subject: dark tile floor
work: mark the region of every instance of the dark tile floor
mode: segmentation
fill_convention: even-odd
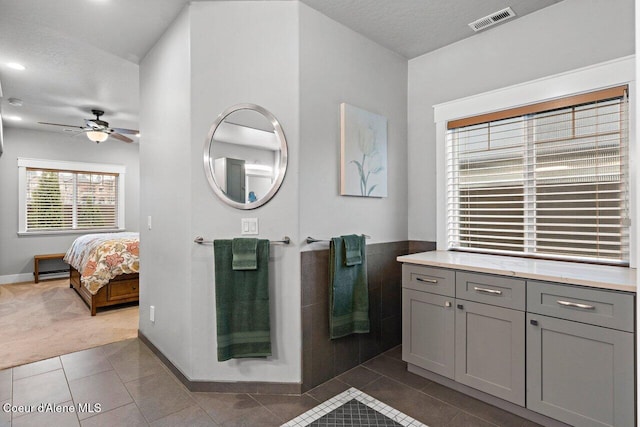
[[[355,387],[431,427],[446,426],[484,427],[497,426],[532,427],[537,425],[516,416],[407,372],[405,363],[400,360],[401,348],[397,347],[299,396],[256,394],[193,393],[188,391],[141,341],[133,339],[9,369],[0,371],[0,427],[43,426],[54,427],[79,426],[234,426],[261,427],[278,426],[350,387]],[[8,405],[19,406],[37,405],[41,403],[59,404],[59,408],[67,408],[72,405],[101,403],[101,412],[51,412],[13,413],[2,410]]]

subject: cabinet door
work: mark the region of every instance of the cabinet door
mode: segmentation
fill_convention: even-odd
[[[522,406],[525,405],[525,312],[461,300],[456,300],[456,310],[455,380],[469,386]]]
[[[527,408],[575,426],[635,426],[634,409],[634,350],[632,333],[528,313],[527,321]]]
[[[454,375],[454,326],[455,316],[452,298],[404,288],[403,293],[403,359],[407,362],[452,379]]]

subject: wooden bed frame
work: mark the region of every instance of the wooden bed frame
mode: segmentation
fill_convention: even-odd
[[[88,306],[91,312],[91,316],[95,316],[97,308],[132,302],[137,302],[139,299],[139,273],[118,275],[102,288],[93,296],[81,283],[80,274],[73,266],[70,266],[70,287],[76,290],[76,291]]]

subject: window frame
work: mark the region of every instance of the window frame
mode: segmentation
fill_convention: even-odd
[[[67,161],[24,158],[17,158],[18,170],[18,209],[19,213],[18,222],[18,236],[47,235],[102,233],[121,231],[125,231],[125,185],[126,167],[123,165]],[[117,214],[118,222],[116,228],[100,228],[94,229],[90,228],[55,230],[27,230],[26,194],[27,190],[27,168],[36,169],[47,169],[72,172],[89,172],[111,174],[118,174],[118,191]]]
[[[449,250],[447,238],[448,223],[447,212],[447,122],[540,103],[592,92],[617,86],[628,85],[630,94],[629,109],[629,213],[632,220],[629,229],[629,267],[636,267],[636,233],[635,229],[636,209],[636,188],[635,159],[637,152],[634,142],[636,133],[635,128],[635,57],[632,55],[559,74],[440,104],[434,105],[434,120],[436,127],[436,216],[437,250]]]

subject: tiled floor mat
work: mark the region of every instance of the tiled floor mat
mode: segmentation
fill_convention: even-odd
[[[354,388],[350,388],[286,423],[281,427],[304,427],[308,426],[319,427],[345,427],[349,426],[368,427],[427,427],[427,426],[362,392]]]

